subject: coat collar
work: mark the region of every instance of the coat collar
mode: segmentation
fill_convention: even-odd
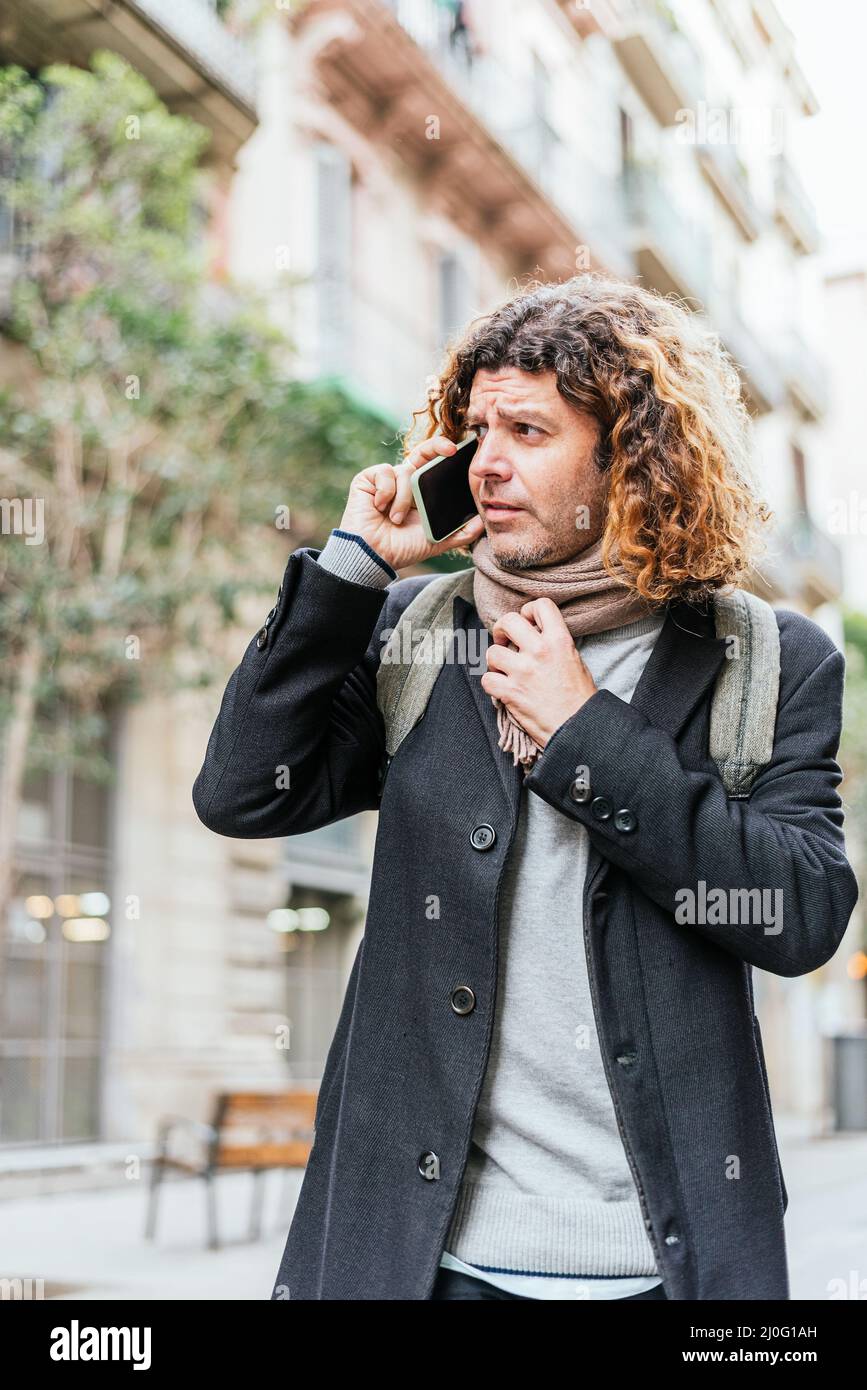
[[[675,739],[714,681],[725,657],[726,638],[716,636],[712,607],[673,602],[667,606],[665,621],[633,694],[630,704],[644,714],[650,723]],[[471,671],[467,662],[459,663],[468,682],[512,811],[516,813],[524,778],[524,768],[513,765],[511,755],[500,749],[496,710],[490,696],[481,685],[480,677],[485,668],[483,659],[478,670]],[[474,605],[460,594],[453,600],[453,627],[482,634],[486,631]],[[484,651],[485,638],[480,635],[477,646],[468,646],[467,650]]]

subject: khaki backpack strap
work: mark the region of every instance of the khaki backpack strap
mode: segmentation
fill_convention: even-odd
[[[402,741],[423,715],[433,687],[453,639],[452,603],[458,593],[471,601],[475,569],[470,569],[438,576],[425,585],[406,607],[384,647],[377,673],[377,703],[383,715],[386,738],[386,753],[392,758]]]
[[[709,751],[717,765],[728,794],[732,799],[748,799],[756,775],[772,758],[780,675],[780,643],[776,614],[770,604],[746,590],[737,590],[727,594],[717,594],[714,600],[716,636],[728,639],[729,646],[712,698]]]

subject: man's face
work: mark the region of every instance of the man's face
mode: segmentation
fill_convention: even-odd
[[[595,419],[571,406],[558,392],[554,370],[533,374],[512,367],[493,372],[481,368],[473,378],[466,424],[479,435],[479,445],[469,469],[469,484],[495,560],[504,569],[530,568],[569,560],[595,541],[603,530],[607,481],[593,462],[599,427]],[[519,510],[496,510],[494,503],[510,504]]]

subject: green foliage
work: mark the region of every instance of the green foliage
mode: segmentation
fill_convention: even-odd
[[[209,280],[200,226],[211,177],[198,166],[209,135],[188,118],[170,114],[144,78],[114,53],[97,52],[88,71],[54,64],[34,80],[18,68],[0,69],[0,197],[14,210],[16,273],[0,316],[0,328],[26,367],[0,395],[0,494],[43,501],[45,535],[40,545],[6,534],[0,552],[0,640],[8,657],[0,669],[0,721],[8,721],[16,690],[16,658],[39,643],[38,698],[44,728],[63,710],[72,715],[76,756],[96,741],[104,709],[148,691],[195,687],[225,678],[217,637],[239,614],[239,600],[255,592],[269,608],[280,577],[274,557],[300,544],[320,544],[340,516],[352,474],[398,452],[396,432],[371,410],[358,405],[335,383],[303,383],[291,377],[292,349],[251,290]]]
[[[855,647],[859,649],[867,662],[867,615],[857,610],[845,609],[843,615],[844,636],[847,647]]]

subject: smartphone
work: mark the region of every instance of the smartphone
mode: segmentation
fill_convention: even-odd
[[[413,472],[410,479],[412,493],[420,516],[424,533],[429,542],[438,543],[456,532],[478,512],[469,484],[468,470],[479,443],[477,434],[469,434],[459,445],[454,454],[438,456]]]

